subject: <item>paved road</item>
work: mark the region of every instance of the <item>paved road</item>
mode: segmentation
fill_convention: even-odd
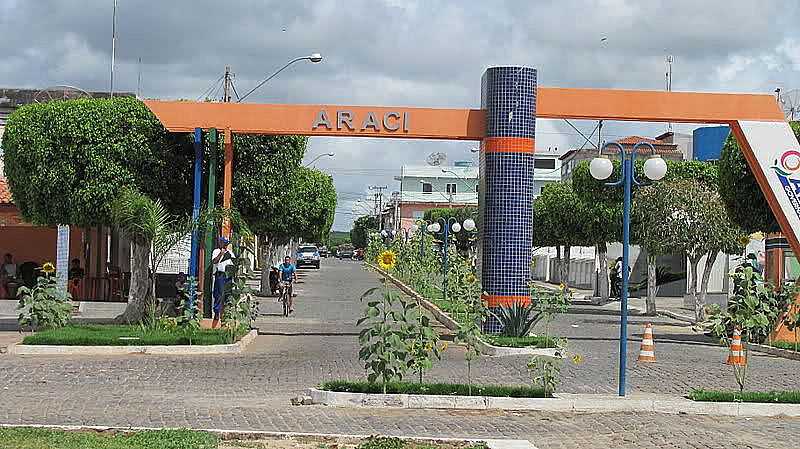
[[[0,423],[33,423],[144,426],[178,426],[259,430],[471,437],[501,437],[530,439],[538,447],[785,447],[800,439],[800,419],[743,419],[645,414],[582,414],[379,410],[359,410],[318,407],[292,407],[287,404],[293,395],[326,379],[364,377],[358,360],[354,321],[362,306],[357,299],[362,291],[378,282],[356,263],[327,260],[320,271],[306,270],[294,317],[282,318],[279,305],[266,298],[262,303],[263,317],[257,322],[262,334],[246,355],[165,357],[152,356],[43,358],[0,355]],[[631,343],[630,388],[634,392],[685,393],[692,387],[733,387],[731,369],[721,363],[726,352],[709,341],[698,341],[686,328],[661,319],[656,324],[657,364],[638,366],[633,361],[638,342]],[[553,326],[555,333],[572,336],[571,347],[585,356],[585,364],[565,367],[562,390],[573,392],[613,392],[616,387],[616,317],[584,308],[563,317]],[[763,389],[795,386],[800,363],[756,355],[750,372],[753,388]],[[525,358],[480,358],[473,371],[480,382],[526,383]],[[465,373],[462,350],[451,346],[429,378],[463,381]],[[638,331],[644,321],[634,317],[631,328]]]

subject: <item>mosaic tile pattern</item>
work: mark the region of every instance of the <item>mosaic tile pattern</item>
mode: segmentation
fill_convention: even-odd
[[[533,228],[532,204],[534,193],[533,185],[536,93],[536,69],[521,67],[495,67],[487,70],[482,77],[481,107],[487,110],[487,138],[481,143],[480,166],[480,196],[479,229],[481,241],[479,261],[485,298],[491,308],[516,300],[529,300],[529,286]],[[491,314],[484,327],[486,332],[501,332],[500,324]]]

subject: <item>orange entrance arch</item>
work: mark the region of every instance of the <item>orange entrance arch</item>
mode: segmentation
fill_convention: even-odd
[[[515,67],[496,67],[486,70],[482,85],[482,107],[478,109],[455,109],[377,106],[241,104],[174,101],[145,101],[147,105],[169,131],[178,132],[215,128],[226,131],[225,152],[224,207],[230,207],[232,180],[231,164],[233,153],[231,134],[285,134],[314,136],[468,140],[481,142],[481,217],[484,222],[481,246],[483,253],[482,280],[490,289],[486,298],[490,306],[527,299],[525,276],[529,274],[531,225],[530,205],[517,207],[532,200],[532,188],[509,186],[515,182],[524,184],[533,171],[530,157],[534,150],[535,118],[726,124],[730,126],[783,231],[796,255],[800,250],[800,147],[772,95],[584,89],[537,87],[535,69]],[[519,278],[510,283],[487,270],[485,265],[520,258],[512,267],[505,266],[506,273],[519,271]],[[491,177],[501,175],[504,181],[492,183]]]

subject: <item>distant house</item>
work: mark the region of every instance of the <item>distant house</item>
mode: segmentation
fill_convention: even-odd
[[[383,212],[384,227],[398,230],[411,228],[416,220],[420,220],[428,209],[447,207],[478,206],[479,190],[479,168],[470,161],[457,161],[451,166],[401,166],[401,175],[393,178],[400,183],[400,189],[394,194]],[[556,152],[542,152],[534,154],[534,195],[538,196],[546,184],[560,181],[561,165],[560,154]]]

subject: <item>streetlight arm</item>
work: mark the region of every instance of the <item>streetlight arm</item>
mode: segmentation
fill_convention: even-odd
[[[313,159],[307,164],[306,163],[305,167],[309,167],[313,165],[316,161],[325,156],[332,157],[334,156],[334,153],[324,153],[317,156]]]
[[[298,57],[290,61],[263,81],[262,81],[247,93],[237,100],[237,103],[240,103],[251,94],[263,85],[272,79],[280,73],[291,65],[297,62],[311,59],[307,56],[302,57]]]
[[[610,146],[615,146],[619,149],[620,160],[624,165],[625,153],[624,148],[617,142],[608,142],[601,148],[600,153],[601,155],[604,149]],[[623,185],[624,181],[624,172],[618,181],[606,183],[607,186],[616,187]]]
[[[637,180],[634,168],[636,168],[634,164],[637,153],[640,146],[645,146],[650,148],[652,155],[656,155],[656,151],[654,147],[651,143],[647,142],[640,142],[635,144],[632,151],[631,161],[632,171],[632,180],[633,184],[637,186],[642,186],[650,183],[647,181],[643,183]]]

